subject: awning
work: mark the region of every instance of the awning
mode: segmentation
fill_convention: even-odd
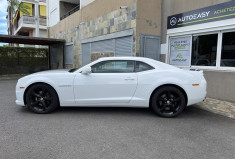
[[[56,39],[48,38],[34,37],[20,36],[8,35],[4,35],[0,34],[0,42],[5,43],[13,43],[22,44],[39,45],[47,45],[58,44],[65,43],[65,40],[63,39]]]

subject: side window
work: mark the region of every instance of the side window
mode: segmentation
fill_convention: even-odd
[[[136,61],[136,72],[140,72],[154,69],[153,67],[145,63],[138,61]]]
[[[127,73],[134,72],[134,61],[117,60],[115,61],[106,61],[100,62],[92,66],[91,67],[93,73]]]

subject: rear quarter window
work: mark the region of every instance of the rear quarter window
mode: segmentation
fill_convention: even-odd
[[[137,61],[136,62],[136,66],[135,71],[137,72],[141,72],[150,70],[155,69],[153,67],[143,62]]]

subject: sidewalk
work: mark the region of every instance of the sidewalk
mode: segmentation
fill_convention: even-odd
[[[8,80],[13,79],[17,80],[22,77],[27,75],[25,74],[11,74],[7,75],[0,75],[0,80]]]
[[[207,99],[203,102],[195,105],[195,107],[202,109],[218,114],[229,117],[233,119],[235,119],[235,103],[228,102],[210,98],[205,98]]]

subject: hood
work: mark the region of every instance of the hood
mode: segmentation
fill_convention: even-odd
[[[62,73],[70,73],[68,71],[70,70],[68,69],[60,69],[56,70],[51,70],[39,72],[28,75],[21,78],[18,80],[21,81],[26,80],[35,76],[42,75],[42,76],[49,75],[57,74]]]

